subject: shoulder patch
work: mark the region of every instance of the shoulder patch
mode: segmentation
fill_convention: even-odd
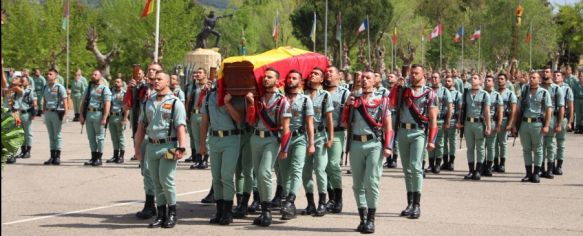
[[[164,109],[171,109],[172,108],[172,104],[170,103],[165,103],[163,106]]]

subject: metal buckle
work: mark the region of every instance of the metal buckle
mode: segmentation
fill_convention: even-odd
[[[160,144],[160,140],[154,139],[153,140],[153,144]]]
[[[533,119],[531,118],[527,118],[527,123],[532,123],[533,121]]]
[[[470,122],[472,123],[476,122],[473,120],[476,120],[472,117],[470,117]]]
[[[218,130],[220,131],[216,131],[218,132],[218,136],[222,138],[223,137],[224,137],[223,131],[222,130]]]
[[[261,138],[265,138],[265,132],[263,131],[259,131],[259,137]]]
[[[412,129],[411,123],[406,123],[405,126],[406,129]]]
[[[194,109],[193,112],[195,114],[199,114],[200,112],[200,110],[198,109]]]
[[[367,136],[365,135],[360,135],[361,142],[367,142]]]

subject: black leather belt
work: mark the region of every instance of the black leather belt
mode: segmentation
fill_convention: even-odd
[[[400,123],[399,127],[405,129],[417,129],[418,125],[414,123]]]
[[[46,111],[52,112],[56,112],[60,110],[57,109],[47,108]]]
[[[23,114],[31,113],[35,110],[32,108],[30,109],[24,110],[20,110],[20,113]]]
[[[353,135],[353,137],[352,137],[354,141],[365,142],[367,142],[374,139],[374,136],[371,134],[367,135]]]
[[[316,133],[325,131],[325,126],[317,126],[315,130]]]
[[[468,122],[473,123],[481,123],[485,120],[484,119],[480,117],[480,118],[469,117],[465,120]]]
[[[255,135],[261,137],[259,138],[264,138],[274,136],[271,131],[264,131],[258,130],[254,130],[254,133]]]
[[[215,130],[211,131],[211,136],[222,137],[234,135],[239,135],[241,133],[240,130],[236,129],[234,130],[230,130],[224,131],[220,130],[216,131]]]
[[[177,141],[177,138],[175,137],[171,137],[173,138],[158,139],[154,139],[148,138],[149,143],[154,144],[163,144],[165,143]]]
[[[194,109],[193,111],[192,109],[192,114],[200,114],[200,109]]]
[[[523,117],[522,120],[523,122],[530,123],[536,123],[543,122],[543,118],[541,117],[533,118]]]
[[[341,132],[347,130],[343,127],[334,127],[334,132]]]
[[[112,111],[111,116],[120,116],[123,114],[120,112],[113,112]]]
[[[102,110],[102,108],[96,108],[88,107],[88,111],[91,112],[101,112]]]

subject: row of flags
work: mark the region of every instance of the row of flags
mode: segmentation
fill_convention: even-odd
[[[440,36],[443,34],[443,30],[440,22],[432,31],[429,37],[429,40],[433,40],[432,39]],[[454,43],[458,43],[460,40],[465,34],[464,28],[465,27],[461,26],[456,33],[454,37]],[[481,35],[481,31],[480,27],[478,27],[471,36],[469,40],[474,41],[480,39]]]

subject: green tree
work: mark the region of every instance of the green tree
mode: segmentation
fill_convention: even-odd
[[[561,64],[570,64],[572,65],[578,62],[579,56],[583,55],[583,2],[579,2],[573,6],[565,5],[561,6],[557,14],[554,19],[558,27],[559,37],[559,44],[561,51]]]

